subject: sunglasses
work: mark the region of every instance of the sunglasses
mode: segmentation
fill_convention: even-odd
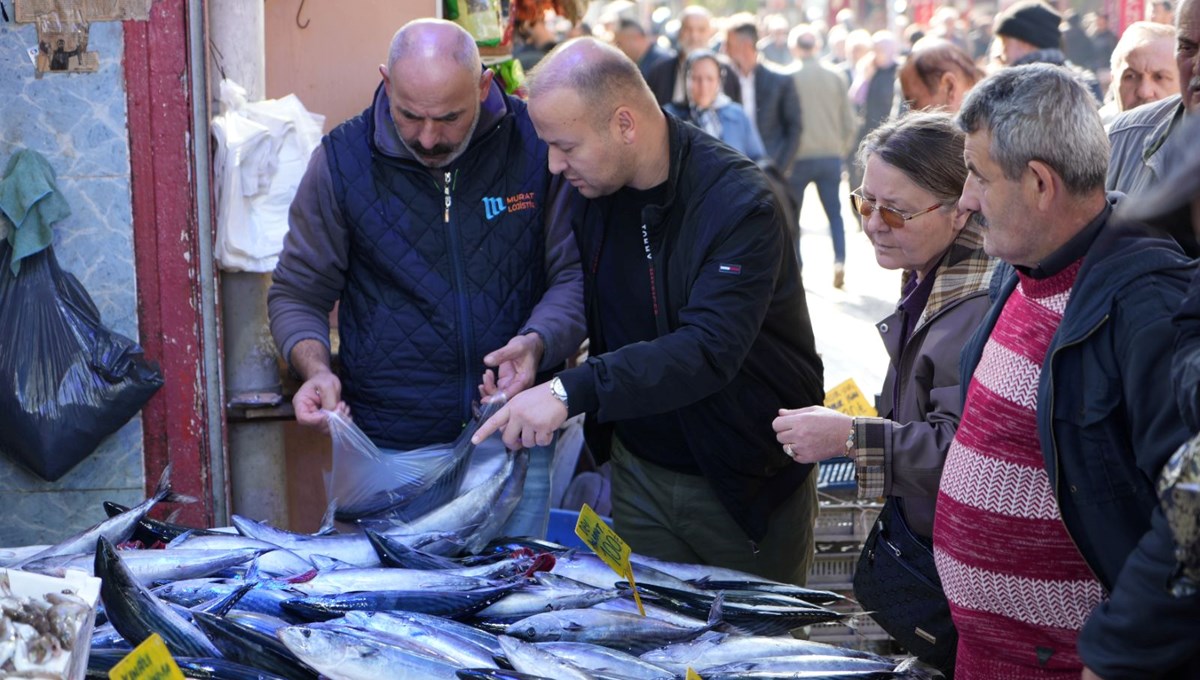
[[[906,222],[942,207],[943,203],[937,203],[925,209],[911,213],[904,213],[893,208],[878,205],[875,201],[868,200],[856,190],[850,193],[851,203],[855,211],[861,215],[865,222],[875,211],[879,211],[880,216],[884,223],[891,229],[896,230],[904,228]]]

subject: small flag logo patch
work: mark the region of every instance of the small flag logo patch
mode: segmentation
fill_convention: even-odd
[[[719,267],[719,273],[736,275],[740,275],[742,269],[740,265],[734,264],[721,264]]]

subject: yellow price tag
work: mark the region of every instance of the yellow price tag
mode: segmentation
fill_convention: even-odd
[[[645,617],[645,612],[634,579],[632,565],[629,559],[631,549],[586,503],[581,508],[575,529],[577,536],[611,568],[629,582],[640,613]]]
[[[852,378],[846,380],[833,388],[825,395],[824,406],[848,415],[857,416],[875,417],[878,413],[862,393]]]
[[[108,674],[111,680],[184,680],[184,677],[159,634],[153,633],[117,664],[112,667]]]
[[[699,674],[695,670],[690,667],[687,667],[686,674],[686,680],[703,680]]]

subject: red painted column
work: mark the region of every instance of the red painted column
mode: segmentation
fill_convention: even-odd
[[[174,490],[197,497],[198,503],[183,506],[180,523],[209,527],[213,520],[213,496],[203,376],[205,372],[199,258],[197,243],[196,189],[193,177],[196,146],[192,134],[187,0],[155,0],[149,21],[124,21],[128,120],[131,152],[134,237],[141,341],[148,358],[160,363],[165,379],[164,386],[143,409],[145,471],[148,490],[152,490],[163,468],[171,462]]]

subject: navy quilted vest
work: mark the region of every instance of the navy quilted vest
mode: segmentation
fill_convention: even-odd
[[[412,160],[385,156],[375,148],[372,109],[336,128],[323,140],[340,206],[350,228],[348,270],[339,308],[340,354],[343,393],[357,425],[380,447],[405,450],[455,440],[468,418],[484,368],[483,355],[506,344],[520,329],[545,289],[543,212],[549,180],[545,144],[537,138],[523,102],[507,97],[508,113],[447,169],[432,171]],[[446,211],[445,177],[449,173],[450,208]]]

